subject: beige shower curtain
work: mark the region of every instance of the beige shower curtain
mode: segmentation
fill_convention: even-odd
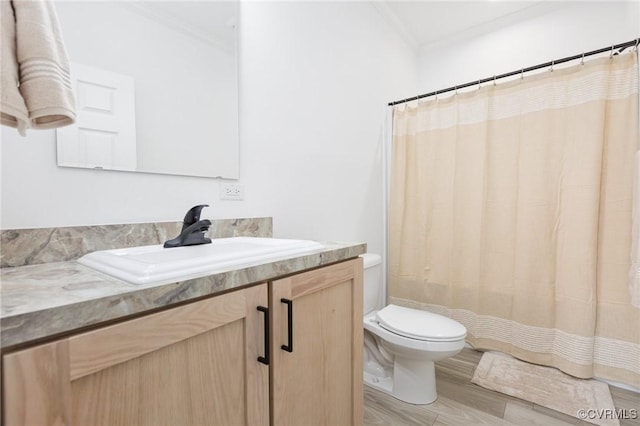
[[[390,199],[389,302],[446,314],[466,325],[469,343],[478,348],[499,350],[531,362],[553,366],[580,378],[600,377],[640,387],[640,309],[631,305],[629,274],[631,249],[633,160],[638,147],[638,59],[635,51],[496,85],[491,84],[468,93],[395,109],[393,123],[393,145]]]

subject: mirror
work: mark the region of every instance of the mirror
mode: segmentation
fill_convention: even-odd
[[[237,3],[209,1],[142,1],[130,2],[108,1],[56,1],[55,5],[75,81],[74,63],[104,72],[130,77],[133,81],[135,124],[135,141],[128,139],[127,143],[136,145],[130,167],[114,167],[110,169],[166,174],[237,179],[239,175],[237,54]],[[86,162],[81,155],[75,155],[73,161],[58,156],[58,166],[109,169],[108,165]],[[91,143],[106,142],[101,151],[108,151],[109,136],[103,132],[103,136],[95,138]],[[78,94],[78,127],[82,128],[82,95]],[[109,96],[105,95],[98,101],[102,104],[110,104]]]

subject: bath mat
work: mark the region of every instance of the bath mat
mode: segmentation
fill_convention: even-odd
[[[480,386],[528,401],[569,415],[597,425],[619,426],[619,422],[615,417],[615,410],[610,391],[607,384],[595,380],[574,378],[554,368],[536,365],[518,360],[506,354],[487,352],[482,355],[471,382]]]

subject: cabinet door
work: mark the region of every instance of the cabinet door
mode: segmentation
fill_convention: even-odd
[[[271,402],[273,413],[273,424],[277,426],[292,425],[320,426],[361,425],[363,412],[363,386],[362,353],[363,347],[362,302],[362,259],[356,259],[293,276],[273,282],[270,299],[273,321]],[[292,311],[291,322],[287,316]],[[284,350],[283,346],[293,346]]]
[[[257,286],[185,305],[6,355],[3,359],[4,424],[8,425],[205,425],[266,425],[269,421],[268,392],[268,366],[256,361],[264,352],[264,313],[257,310],[257,306],[267,304],[267,284]]]

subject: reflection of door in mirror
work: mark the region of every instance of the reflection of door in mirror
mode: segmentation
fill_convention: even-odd
[[[72,64],[79,63],[101,70],[132,77],[135,82],[135,114],[136,166],[126,170],[143,172],[210,177],[238,178],[238,104],[236,38],[237,4],[233,2],[188,1],[112,2],[56,1],[56,8],[68,53]],[[73,165],[73,167],[96,167],[90,160],[84,165]],[[98,138],[90,143],[99,147]],[[123,169],[113,165],[112,169]]]
[[[76,95],[76,122],[72,125],[56,129],[57,141],[57,163],[61,166],[117,170],[135,170],[137,161],[136,147],[134,83],[133,78],[72,62],[72,71],[71,76]]]

